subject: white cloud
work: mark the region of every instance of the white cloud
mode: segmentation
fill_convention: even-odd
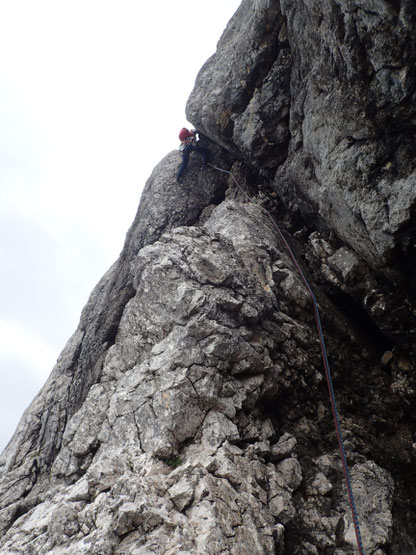
[[[0,388],[1,392],[0,415],[0,451],[4,448],[11,437],[24,411],[41,388],[49,372],[48,367],[41,369],[35,366],[33,360],[29,361],[27,357],[21,356],[21,352],[8,354],[3,352],[0,355],[0,364],[2,369],[0,373]],[[48,356],[41,352],[41,356],[42,360],[47,360]],[[25,347],[21,345],[21,351]]]
[[[0,320],[0,335],[2,339],[0,346],[0,357],[15,358],[30,363],[33,367],[34,372],[42,374],[45,379],[56,360],[55,352],[39,337],[33,334],[33,331],[29,330],[14,322]]]

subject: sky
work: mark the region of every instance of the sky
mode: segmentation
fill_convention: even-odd
[[[43,385],[63,347],[78,325],[81,311],[93,288],[121,251],[126,233],[136,213],[142,189],[153,168],[165,154],[178,147],[178,131],[186,125],[185,106],[199,69],[212,53],[227,23],[240,4],[240,0],[196,0],[190,2],[118,0],[0,0],[0,453],[10,439],[23,412]]]

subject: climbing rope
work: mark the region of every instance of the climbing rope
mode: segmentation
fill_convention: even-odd
[[[313,304],[317,330],[321,348],[321,351],[328,389],[338,443],[343,469],[347,490],[349,503],[353,521],[359,555],[364,555],[364,550],[360,530],[358,515],[354,498],[349,470],[344,447],[343,437],[339,414],[336,404],[335,396],[330,368],[317,300],[313,291],[291,248],[275,220],[270,211],[263,207],[260,208],[267,216],[276,230],[301,278],[308,292]],[[231,172],[209,163],[207,164],[217,171],[229,174],[238,188],[249,202],[255,204],[255,202],[241,186]]]

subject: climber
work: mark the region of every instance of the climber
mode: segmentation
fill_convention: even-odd
[[[197,143],[197,139],[198,131],[194,129],[190,130],[186,128],[182,128],[179,134],[179,138],[181,142],[179,150],[182,156],[182,162],[178,170],[176,179],[179,183],[182,176],[186,170],[188,165],[189,157],[192,151],[198,152],[202,157],[202,168],[208,163],[209,156],[210,154],[207,148],[200,147]]]

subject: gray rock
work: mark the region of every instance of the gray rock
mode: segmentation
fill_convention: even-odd
[[[278,461],[291,455],[294,450],[296,446],[297,442],[296,438],[287,433],[286,433],[279,439],[278,443],[273,446],[271,452],[272,456],[272,460]]]
[[[389,474],[371,461],[355,465],[351,470],[351,476],[355,497],[361,508],[360,512],[361,532],[365,552],[374,553],[385,553],[381,550],[391,543],[393,521],[392,508],[392,502],[394,490],[394,483],[392,478]],[[352,546],[356,545],[355,533],[352,519],[347,513],[344,518],[345,522],[344,540]]]
[[[394,249],[403,249],[403,232],[409,222],[410,209],[415,203],[414,166],[409,157],[410,143],[414,141],[413,131],[396,134],[396,130],[407,127],[406,119],[412,118],[413,77],[409,75],[410,52],[405,45],[415,44],[416,36],[412,27],[410,2],[403,2],[401,10],[382,0],[375,2],[350,2],[347,6],[329,0],[320,4],[319,8],[312,2],[305,2],[301,6],[291,0],[281,0],[282,12],[287,19],[289,42],[294,63],[291,85],[291,144],[285,169],[298,195],[309,200],[301,205],[307,212],[312,207],[332,230],[373,266],[384,265]]]
[[[352,553],[357,548],[337,444],[316,327],[316,313],[299,267],[312,288],[319,306],[365,551],[372,554],[416,552],[415,504],[409,471],[415,464],[415,341],[416,335],[414,213],[415,10],[410,0],[393,3],[382,0],[334,1],[244,0],[221,38],[216,54],[202,68],[187,106],[187,116],[202,133],[216,165],[232,172],[234,178],[209,166],[200,172],[199,160],[192,158],[182,184],[174,181],[180,157],[173,151],[161,161],[146,184],[138,211],[119,259],[96,286],[81,316],[80,325],[68,343],[45,386],[27,410],[12,441],[0,459],[0,553],[104,554],[189,553],[269,554]],[[271,210],[280,228],[274,226],[264,208]],[[297,258],[295,267],[286,245]]]
[[[250,0],[244,0],[219,41],[217,51],[206,63],[198,74],[195,85],[186,107],[187,118],[213,140],[237,156],[243,157],[255,163],[258,156],[268,167],[274,167],[285,159],[288,145],[289,86],[291,62],[291,56],[287,46],[284,20],[280,10],[279,2],[271,0],[258,0],[254,9]]]
[[[183,184],[176,184],[175,177],[180,160],[177,152],[172,152],[162,160],[153,172],[146,185],[137,215],[127,235],[125,244],[119,259],[103,277],[92,293],[83,311],[78,329],[68,342],[42,392],[26,412],[11,442],[0,460],[0,471],[7,477],[3,486],[8,492],[7,506],[13,498],[17,504],[12,513],[5,517],[7,521],[22,502],[28,507],[44,488],[43,484],[36,485],[41,475],[47,474],[60,449],[66,422],[79,410],[88,395],[94,395],[96,405],[90,408],[89,421],[84,413],[73,426],[73,435],[74,455],[79,458],[96,449],[98,426],[103,413],[107,410],[108,398],[107,388],[91,393],[89,388],[100,379],[106,354],[115,340],[121,316],[128,301],[134,294],[133,275],[130,268],[131,260],[142,247],[157,240],[164,231],[176,226],[195,222],[204,207],[221,195],[225,185],[222,175],[209,171],[203,176],[191,163]],[[77,464],[67,458],[65,465]]]

